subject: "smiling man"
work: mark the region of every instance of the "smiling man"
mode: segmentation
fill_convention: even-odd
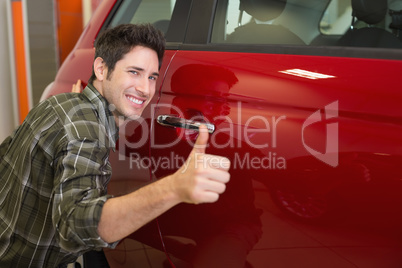
[[[161,33],[150,25],[121,25],[104,32],[97,40],[92,75],[87,86],[82,93],[60,94],[42,102],[30,112],[21,126],[0,145],[0,267],[64,267],[86,251],[106,247],[114,247],[118,241],[176,205],[183,202],[194,204],[217,201],[230,177],[228,170],[230,164],[228,158],[206,155],[205,150],[208,139],[208,133],[205,127],[201,127],[199,136],[184,166],[175,173],[127,195],[116,197],[108,195],[106,189],[112,173],[109,161],[110,148],[114,150],[118,136],[118,128],[127,121],[138,118],[154,95],[164,50],[164,39]],[[219,162],[220,167],[201,163],[212,157]]]

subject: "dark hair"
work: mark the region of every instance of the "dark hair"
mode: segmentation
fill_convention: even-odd
[[[108,74],[107,78],[109,78],[115,67],[116,62],[120,60],[136,46],[141,46],[149,48],[153,50],[157,53],[159,62],[159,69],[161,65],[165,49],[165,40],[163,33],[150,24],[141,24],[137,25],[133,24],[122,24],[104,31],[98,38],[95,44],[95,59],[100,56],[108,69]],[[92,74],[88,82],[92,84],[96,77],[93,69]]]

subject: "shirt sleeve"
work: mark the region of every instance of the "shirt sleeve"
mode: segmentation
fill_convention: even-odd
[[[102,144],[98,140],[87,138],[69,140],[64,144],[54,162],[55,178],[54,187],[53,222],[59,241],[60,246],[64,249],[71,252],[75,252],[104,247],[114,248],[117,244],[117,242],[111,244],[106,242],[99,236],[97,228],[99,223],[102,209],[105,201],[112,196],[107,195],[107,185],[111,176],[111,167],[109,161],[109,149]]]

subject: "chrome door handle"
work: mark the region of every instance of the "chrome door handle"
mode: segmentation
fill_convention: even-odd
[[[209,123],[199,122],[191,120],[187,120],[176,116],[168,115],[160,115],[157,117],[157,121],[160,125],[164,126],[175,127],[183,128],[191,130],[199,131],[199,129],[200,125],[204,125],[208,128],[208,132],[212,134],[215,130],[215,126],[213,124]]]

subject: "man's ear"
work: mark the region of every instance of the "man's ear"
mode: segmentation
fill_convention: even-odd
[[[101,57],[97,57],[94,62],[94,72],[97,78],[97,80],[102,81],[105,79],[106,79],[107,73],[107,69],[103,59]]]

